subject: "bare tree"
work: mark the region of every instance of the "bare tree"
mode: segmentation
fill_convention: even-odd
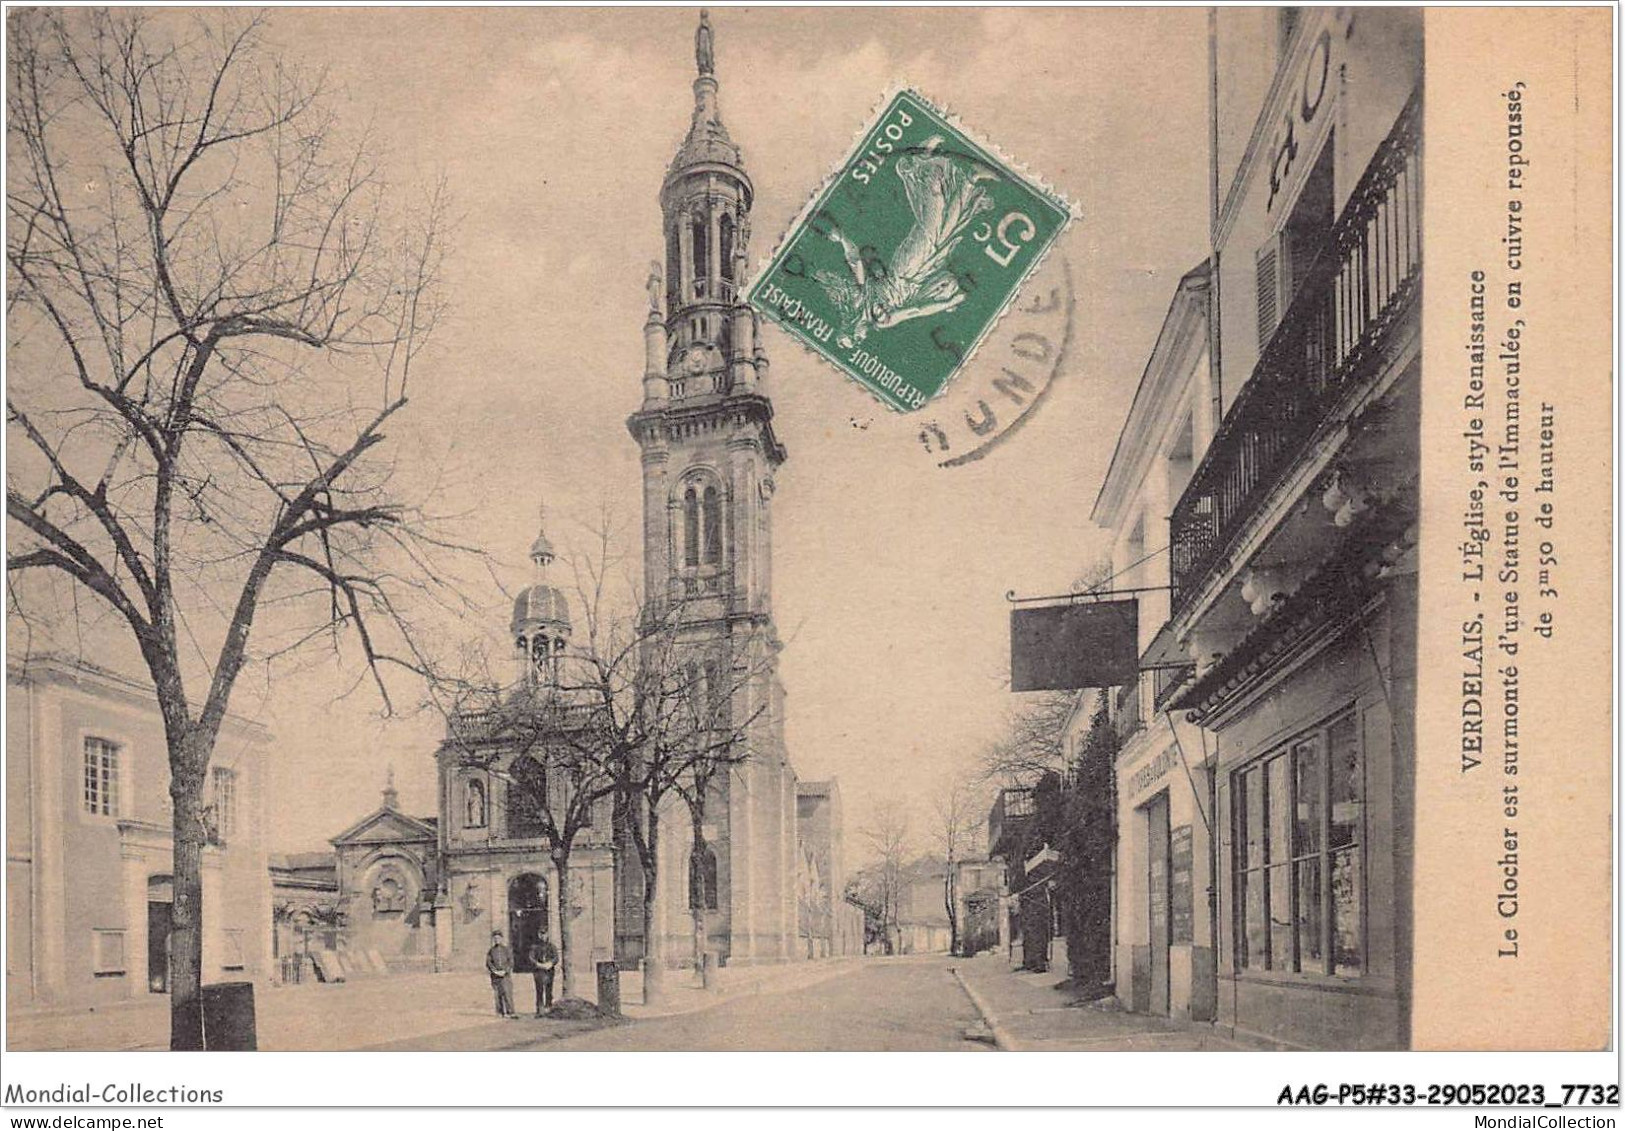
[[[979,778],[982,782],[1005,787],[1030,787],[1048,772],[1062,773],[1067,765],[1061,742],[1066,726],[1078,702],[1079,691],[1045,691],[1017,695],[1009,713],[1005,734],[981,753]],[[1114,577],[1109,559],[1099,558],[1089,563],[1070,586],[1075,593],[1101,593],[1109,589]]]
[[[597,685],[615,755],[620,813],[639,860],[643,886],[644,992],[646,1002],[658,1001],[663,992],[666,961],[663,933],[656,928],[661,822],[670,806],[681,804],[689,815],[690,906],[695,962],[702,973],[706,933],[704,888],[711,853],[703,834],[707,811],[723,775],[733,773],[752,757],[749,737],[766,704],[759,700],[752,705],[748,692],[771,668],[757,641],[749,638],[714,639],[693,636],[694,609],[688,601],[645,602],[630,636],[635,642],[635,674],[629,682],[616,674],[614,663],[601,666]]]
[[[388,705],[384,667],[420,668],[407,608],[436,586],[424,557],[438,545],[419,510],[401,501],[381,452],[387,428],[406,406],[413,367],[437,318],[443,213],[438,194],[416,212],[394,208],[367,140],[346,145],[321,86],[266,48],[259,15],[32,9],[8,13],[8,166],[8,575],[15,606],[24,570],[53,574],[94,595],[130,630],[152,680],[165,727],[174,815],[173,1049],[201,1048],[201,851],[205,839],[204,782],[218,733],[245,662],[352,631]],[[258,619],[270,608],[279,633],[249,649]]]
[[[899,919],[905,863],[911,850],[911,838],[907,808],[897,797],[887,797],[877,805],[868,823],[858,831],[869,849],[872,861],[859,874],[860,882],[855,891],[858,900],[877,916],[882,944],[887,953],[894,953],[898,944]]]
[[[703,835],[709,806],[716,797],[718,783],[750,759],[749,732],[766,707],[762,702],[750,705],[750,692],[770,672],[756,641],[731,637],[690,650],[686,658],[680,653],[672,657],[684,670],[676,705],[679,715],[668,739],[657,744],[643,774],[645,795],[650,785],[667,778],[688,812],[690,833],[689,892],[694,966],[703,986],[709,987],[709,973],[704,961],[708,935],[706,918],[717,886],[715,855]]]
[[[933,835],[935,848],[943,857],[946,863],[943,897],[945,910],[949,921],[952,953],[959,954],[962,942],[959,915],[958,862],[973,856],[978,833],[984,826],[986,807],[983,794],[970,783],[958,777],[944,780],[932,803],[934,816]]]
[[[516,760],[528,756],[539,768],[531,777],[556,788],[538,793],[537,827],[562,878],[578,836],[590,825],[592,808],[601,798],[614,797],[614,824],[631,844],[642,881],[642,925],[645,944],[644,999],[659,1000],[665,973],[664,938],[656,928],[662,819],[679,805],[689,813],[691,877],[699,876],[699,899],[690,898],[697,966],[702,972],[705,937],[705,879],[710,852],[703,835],[707,811],[721,779],[750,758],[749,733],[766,704],[749,704],[748,689],[769,670],[770,662],[758,642],[745,638],[717,641],[694,633],[695,610],[691,601],[643,601],[630,575],[611,507],[606,507],[591,531],[591,548],[572,557],[573,590],[581,615],[553,681],[539,694],[502,690],[501,680],[442,680],[449,733],[467,729],[458,758],[465,764],[502,767],[522,796],[527,788],[511,772]]]
[[[1062,738],[1079,693],[1067,691],[1035,692],[1019,697],[1009,713],[1005,734],[981,752],[979,777],[982,782],[1009,787],[1031,786],[1047,772],[1061,772],[1066,767]]]
[[[593,827],[599,803],[614,793],[617,782],[598,724],[597,704],[576,685],[522,679],[509,685],[482,664],[481,678],[463,681],[446,713],[448,726],[441,753],[461,768],[478,770],[507,787],[507,836],[536,837],[543,842],[554,869],[560,928],[558,943],[562,998],[578,996],[571,956],[575,948],[575,916],[571,901],[571,860],[582,835]]]

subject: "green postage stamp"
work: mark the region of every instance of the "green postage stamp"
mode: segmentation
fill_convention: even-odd
[[[917,93],[905,90],[893,97],[858,146],[800,216],[747,296],[750,304],[899,411],[917,410],[941,390],[969,357],[1074,214],[1066,201],[1022,177],[997,155],[973,141]]]

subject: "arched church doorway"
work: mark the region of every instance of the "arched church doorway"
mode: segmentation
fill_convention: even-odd
[[[515,876],[508,884],[509,941],[513,956],[514,969],[519,972],[530,972],[534,967],[529,958],[530,947],[534,941],[547,933],[548,911],[548,886],[544,878],[531,872]]]
[[[148,990],[154,993],[168,993],[170,989],[171,936],[173,923],[173,883],[170,875],[155,875],[149,877],[147,884],[147,954]]]

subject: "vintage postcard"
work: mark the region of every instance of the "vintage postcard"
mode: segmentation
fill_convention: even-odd
[[[5,1104],[23,1109],[290,1103],[264,1057],[122,1076],[104,1054],[170,1050],[465,1053],[414,1104],[936,1102],[916,1061],[884,1091],[772,1064],[728,1094],[605,1092],[586,1052],[965,1052],[1012,1081],[1040,1050],[1079,1067],[963,1102],[1485,1107],[1617,1106],[1612,587],[1613,9],[1376,7],[7,8]],[[334,1067],[300,1103],[400,1103],[399,1092]],[[1561,1051],[1568,1060],[1288,1059],[1278,1055]],[[545,1089],[488,1051],[550,1053]]]

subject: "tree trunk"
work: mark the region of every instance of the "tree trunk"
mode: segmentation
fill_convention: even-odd
[[[172,914],[170,943],[171,1049],[175,1051],[196,1051],[204,1048],[201,990],[202,964],[202,853],[205,836],[202,808],[201,774],[194,780],[178,774],[172,780],[173,823]]]
[[[960,941],[953,886],[953,867],[951,859],[944,880],[944,905],[950,928],[950,953],[956,955],[960,952]]]
[[[658,857],[659,840],[658,835],[659,819],[654,804],[648,806],[646,829],[647,844],[640,849],[640,860],[644,874],[643,904],[642,911],[644,942],[643,1003],[647,1005],[658,1003],[664,999],[665,981],[665,940],[656,923],[656,907],[659,874]]]
[[[575,996],[575,978],[570,959],[573,948],[573,916],[571,912],[569,879],[570,873],[569,851],[553,855],[557,884],[557,903],[560,927],[558,943],[559,968],[556,975],[559,980],[557,996],[561,999]]]
[[[698,982],[703,989],[710,989],[710,976],[704,962],[707,938],[706,921],[705,852],[706,844],[700,831],[701,825],[696,821],[690,859],[689,898],[692,926],[693,960]]]

